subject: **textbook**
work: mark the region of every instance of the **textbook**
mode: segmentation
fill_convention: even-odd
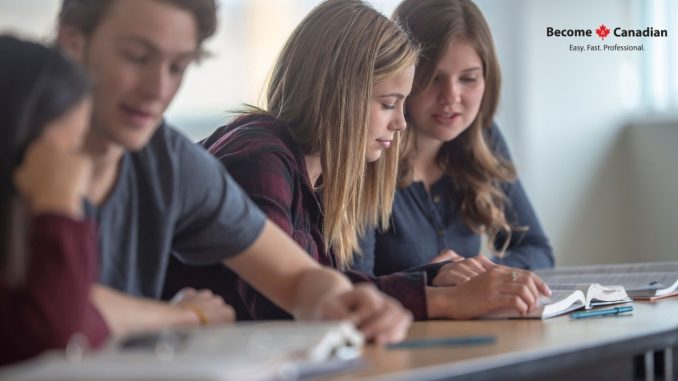
[[[627,294],[622,286],[603,286],[594,282],[593,284],[549,284],[553,294],[549,297],[544,297],[540,300],[540,304],[525,316],[521,316],[514,310],[499,310],[482,317],[489,319],[514,318],[537,319],[546,319],[560,315],[583,308],[586,309],[603,305],[623,303],[632,301]]]
[[[667,262],[657,262],[635,263],[562,267],[554,269],[535,271],[547,284],[570,283],[585,283],[618,284],[624,287],[629,297],[640,300],[647,299],[653,300],[659,298],[678,295],[678,261],[671,261]]]
[[[3,381],[80,380],[102,380],[111,381],[134,380],[182,380],[199,381],[262,380],[285,380],[296,379],[303,375],[331,372],[358,365],[364,341],[362,334],[349,322],[300,322],[276,321],[243,323],[220,327],[182,329],[143,333],[111,340],[99,351],[77,355],[54,351],[24,363],[0,370],[0,377]]]

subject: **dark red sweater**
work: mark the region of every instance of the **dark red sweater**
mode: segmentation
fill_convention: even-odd
[[[91,222],[84,222],[61,216],[44,214],[34,218],[29,235],[30,256],[24,286],[16,288],[9,288],[6,282],[0,278],[0,365],[20,361],[34,356],[47,349],[64,348],[74,333],[81,332],[88,338],[91,346],[99,346],[110,333],[103,318],[90,302],[90,287],[96,278],[98,263],[95,225]]]

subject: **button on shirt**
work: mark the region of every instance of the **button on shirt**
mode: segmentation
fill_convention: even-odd
[[[459,209],[461,199],[451,178],[444,176],[430,187],[430,196],[422,182],[414,182],[407,187],[398,189],[395,197],[391,225],[388,231],[382,233],[371,231],[362,239],[361,246],[364,255],[356,268],[362,271],[372,272],[376,275],[388,274],[428,263],[442,251],[450,249],[465,257],[477,256],[481,247],[481,237],[469,229],[464,222]],[[522,186],[519,181],[501,186],[509,201],[509,206],[506,211],[507,217],[513,225],[530,227],[527,231],[514,231],[506,256],[502,258],[493,258],[493,261],[510,266],[528,269],[552,267],[554,262],[551,247]],[[497,127],[493,127],[487,134],[491,145],[498,154],[510,160],[507,146]],[[501,247],[504,241],[503,235],[497,239],[494,246]]]

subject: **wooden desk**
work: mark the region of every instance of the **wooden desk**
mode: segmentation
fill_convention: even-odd
[[[542,321],[530,320],[471,321],[435,321],[414,323],[409,338],[427,338],[470,335],[496,335],[497,342],[487,345],[390,350],[372,347],[365,349],[366,368],[339,375],[330,380],[437,380],[452,379],[475,380],[577,380],[600,379],[623,380],[646,379],[673,379],[677,373],[678,335],[678,297],[652,303],[635,301],[633,316],[624,316],[571,320],[568,315]]]

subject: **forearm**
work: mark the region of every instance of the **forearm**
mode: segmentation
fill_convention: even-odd
[[[199,325],[198,317],[190,310],[173,306],[167,303],[145,298],[133,297],[102,285],[96,285],[92,287],[91,296],[92,303],[96,306],[103,316],[114,335],[121,335],[139,331],[150,330],[183,325]]]

